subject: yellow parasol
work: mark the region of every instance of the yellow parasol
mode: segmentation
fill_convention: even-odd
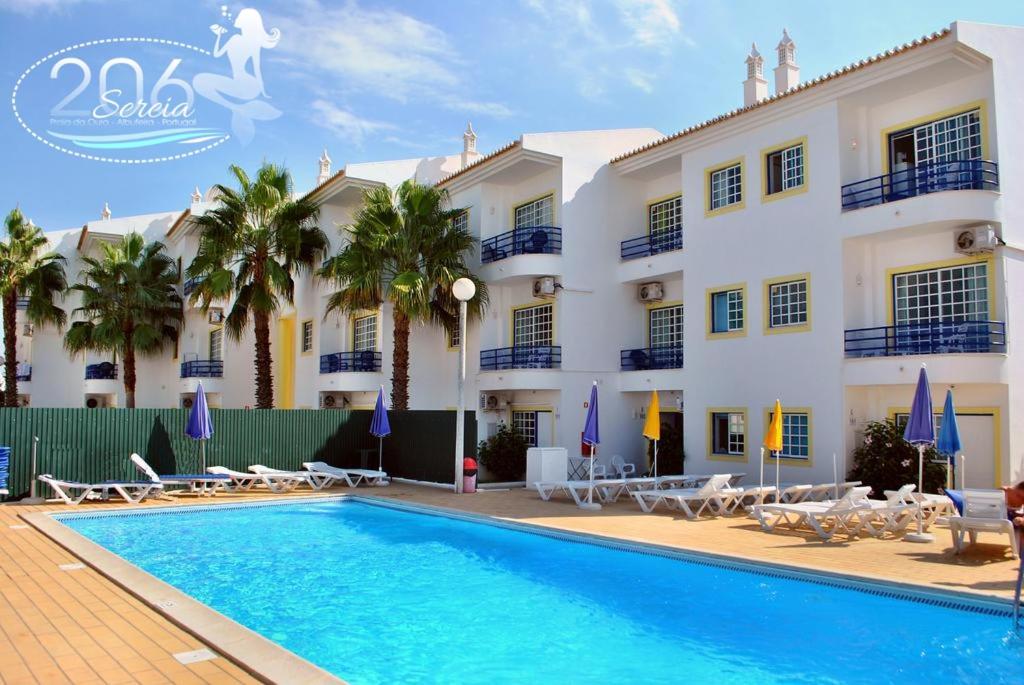
[[[657,478],[657,448],[660,437],[660,425],[661,427],[658,392],[655,390],[652,392],[643,428],[643,436],[654,442],[653,475]]]
[[[763,445],[761,451],[760,484],[763,489],[763,462],[764,450],[767,448],[770,452],[775,453],[776,467],[776,487],[778,488],[777,497],[781,492],[779,485],[779,461],[778,454],[782,449],[782,410],[781,403],[777,398],[774,408],[770,424],[764,438]]]

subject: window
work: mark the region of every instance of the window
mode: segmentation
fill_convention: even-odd
[[[453,230],[464,231],[468,231],[468,223],[469,215],[468,210],[464,210],[454,217],[451,222]]]
[[[551,304],[515,309],[513,316],[513,347],[549,346],[553,345],[553,308]]]
[[[744,302],[744,288],[730,288],[730,289],[710,293],[710,333],[717,334],[739,332],[745,330]]]
[[[313,345],[313,320],[302,322],[302,333],[301,352],[306,353],[312,351]]]
[[[458,326],[447,332],[448,338],[448,347],[450,348],[457,349],[460,345],[460,336]]]
[[[650,204],[648,208],[648,231],[652,238],[656,236],[665,236],[676,233],[682,229],[682,196]]]
[[[670,347],[683,346],[683,306],[679,305],[651,308],[648,312],[648,322],[649,344],[650,348],[659,347]]]
[[[708,172],[709,211],[714,212],[733,205],[738,205],[743,201],[742,188],[742,163],[738,162],[725,167]]]
[[[889,138],[890,172],[898,172],[917,165],[958,160],[982,159],[983,153],[981,119],[981,110],[979,108],[892,133]]]
[[[553,195],[548,195],[544,197],[516,207],[514,211],[515,228],[553,226]]]
[[[783,445],[779,456],[783,458],[802,459],[810,459],[810,415],[806,412],[787,412],[783,411]],[[771,421],[773,412],[769,411],[767,420]]]
[[[367,315],[353,319],[353,351],[376,350],[377,336],[377,314]]]
[[[537,446],[537,412],[533,411],[512,411],[512,427],[516,431],[523,437],[529,446],[533,447]]]
[[[740,411],[711,412],[711,452],[715,455],[721,455],[736,456],[745,455],[745,413]]]
[[[765,196],[781,193],[802,187],[805,182],[805,161],[804,142],[771,152],[765,154]]]
[[[893,293],[896,325],[941,321],[987,321],[989,317],[989,295],[988,264],[983,262],[965,264],[893,275]]]
[[[222,360],[223,328],[218,328],[210,331],[209,336],[209,360]]]
[[[809,278],[805,276],[784,278],[766,282],[766,309],[768,316],[766,328],[768,332],[791,332],[807,330],[810,321],[809,304]]]

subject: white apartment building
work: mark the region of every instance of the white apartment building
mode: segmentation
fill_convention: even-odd
[[[948,29],[801,84],[794,43],[786,33],[776,48],[772,91],[756,46],[746,60],[743,107],[666,137],[653,129],[527,134],[485,157],[476,154],[473,130],[467,130],[462,155],[351,165],[332,177],[326,152],[312,197],[322,203],[322,226],[338,249],[365,187],[413,177],[445,187],[479,242],[476,271],[490,287],[490,308],[467,332],[467,394],[477,410],[481,436],[508,421],[538,445],[563,445],[577,455],[590,384],[599,383],[603,462],[616,455],[645,466],[645,443],[640,434],[650,390],[659,390],[664,420],[682,430],[687,472],[744,472],[757,479],[760,444],[776,397],[785,407],[782,481],[828,481],[857,445],[866,422],[906,413],[920,366],[926,362],[938,413],[947,388],[954,388],[970,485],[987,486],[1024,478],[1024,356],[1013,336],[1015,302],[1024,295],[1024,230],[1019,227],[1023,201],[1013,190],[1022,172],[1013,149],[1024,150],[1015,124],[1023,91],[1016,77],[1024,29],[955,22]],[[378,385],[390,385],[390,309],[350,317],[324,316],[329,287],[308,277],[297,287],[295,304],[277,320],[273,354],[278,407],[370,408]],[[138,406],[169,406],[187,400],[201,377],[214,405],[245,407],[253,398],[252,342],[224,340],[216,313],[190,309],[178,349],[140,363]],[[19,387],[33,406],[122,405],[120,383],[106,377],[117,360],[67,359],[56,331],[37,330],[18,352],[32,378]],[[104,220],[52,235],[55,247],[69,257],[69,278],[77,276],[76,259],[101,241],[134,229],[163,242],[187,265],[197,243],[186,219],[217,200],[196,193],[188,211]],[[457,355],[445,332],[424,325],[411,336],[411,408],[454,409]]]

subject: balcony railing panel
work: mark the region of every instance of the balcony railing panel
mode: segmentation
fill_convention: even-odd
[[[481,241],[481,257],[483,264],[497,261],[517,255],[528,254],[561,254],[562,241],[560,228],[549,226],[534,226],[515,229]]]
[[[180,378],[219,378],[223,377],[223,360],[215,359],[208,360],[193,360],[182,362],[180,368]]]
[[[683,368],[683,345],[675,345],[642,348],[628,349],[620,351],[620,367],[622,371],[673,369]]]
[[[1006,351],[1005,323],[996,321],[937,321],[930,322],[845,330],[844,355],[851,358],[935,354],[968,353],[1002,353]]]
[[[17,298],[16,303],[16,309],[21,310],[25,310],[28,308],[29,300],[30,298],[26,296],[22,296]]]
[[[543,369],[560,368],[561,362],[561,346],[519,346],[486,350],[482,350],[480,354],[480,371],[491,371],[517,369]]]
[[[676,229],[659,231],[646,235],[621,241],[620,254],[622,260],[628,260],[652,256],[665,252],[680,250],[683,246],[683,232],[681,227]]]
[[[118,366],[110,362],[102,362],[93,364],[87,365],[85,371],[85,380],[112,380],[118,378]]]
[[[320,374],[343,372],[377,372],[381,371],[382,357],[381,352],[369,350],[360,350],[362,351],[340,352],[320,356]]]
[[[867,207],[937,192],[955,190],[999,190],[998,163],[986,160],[952,160],[921,164],[891,173],[844,185],[841,189],[842,211]]]

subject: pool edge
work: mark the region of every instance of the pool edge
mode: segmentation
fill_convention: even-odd
[[[268,683],[339,684],[345,681],[197,600],[66,526],[49,513],[20,513],[20,518],[114,584],[260,681]]]

